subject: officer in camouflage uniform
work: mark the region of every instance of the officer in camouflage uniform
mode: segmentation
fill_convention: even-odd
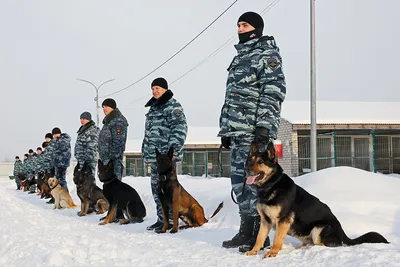
[[[22,172],[23,163],[22,162],[19,157],[20,156],[16,156],[15,159],[14,168],[13,170],[14,178],[17,188],[17,190],[20,190],[20,186],[19,173]]]
[[[107,165],[111,160],[113,163],[115,176],[120,180],[122,179],[123,169],[123,154],[125,150],[127,135],[128,123],[126,119],[117,107],[117,105],[114,99],[108,98],[103,101],[102,105],[104,114],[106,115],[103,121],[103,126],[99,134],[98,148],[99,152],[99,156],[104,165]]]
[[[182,107],[179,102],[174,99],[172,91],[168,89],[167,81],[163,78],[158,78],[153,81],[151,85],[153,96],[144,107],[150,107],[149,111],[146,115],[145,135],[142,145],[142,155],[145,163],[151,163],[151,184],[152,192],[156,205],[158,218],[157,222],[147,228],[147,230],[157,230],[162,228],[163,222],[162,209],[158,194],[158,176],[156,160],[156,147],[160,153],[166,154],[171,146],[174,148],[174,161],[180,161],[182,156],[182,152],[187,133],[187,127],[186,118]],[[168,217],[172,220],[172,215]]]
[[[36,151],[37,155],[36,153],[35,170],[35,174],[38,174],[41,170],[42,172],[42,167],[43,163],[42,165],[43,158],[42,160],[43,154],[42,156],[43,152],[43,151],[42,147],[38,147]]]
[[[241,219],[239,232],[230,240],[222,242],[223,247],[229,248],[238,247],[241,252],[251,250],[255,243],[260,225],[260,219],[256,208],[257,194],[255,188],[243,185],[246,179],[245,164],[249,154],[251,142],[255,141],[261,151],[269,142],[270,137],[274,139],[276,138],[280,120],[281,105],[284,100],[286,92],[285,78],[282,69],[282,60],[277,46],[273,37],[262,35],[264,24],[261,16],[253,12],[246,12],[238,19],[238,28],[239,44],[235,45],[237,53],[229,67],[225,99],[220,116],[220,130],[219,134],[223,146],[231,151],[231,179],[232,187],[239,205],[239,212]],[[270,246],[268,238],[263,246]]]
[[[35,169],[36,153],[32,150],[34,149],[29,149],[28,153],[28,157],[25,162],[25,159],[24,162],[24,166],[25,164],[24,172],[26,176],[28,179],[32,179],[32,176],[34,176]]]
[[[22,169],[22,173],[25,179],[28,177],[29,171],[29,154],[24,154],[24,159]],[[20,179],[22,178],[20,177],[19,177]]]
[[[89,112],[83,112],[80,116],[81,127],[79,128],[78,132],[77,140],[75,144],[74,154],[81,168],[86,161],[91,167],[91,170],[94,172],[96,168],[98,156],[98,138],[100,129],[96,126],[94,121],[93,121]]]
[[[52,175],[50,176],[55,176],[55,172],[53,159],[53,155],[54,147],[56,140],[51,133],[47,133],[45,136],[45,141],[47,144],[45,156],[44,155],[43,161],[45,172],[46,172]]]
[[[66,169],[70,166],[71,152],[71,137],[66,133],[61,133],[60,128],[56,127],[52,129],[53,138],[56,138],[54,145],[54,149],[52,155],[52,160],[54,164],[56,178],[58,179],[61,186],[68,192],[66,177]]]

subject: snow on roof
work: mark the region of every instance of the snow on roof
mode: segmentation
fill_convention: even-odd
[[[317,124],[324,124],[361,123],[370,124],[395,124],[400,123],[400,117],[396,111],[400,106],[400,102],[352,102],[344,101],[340,102],[326,101],[318,101],[316,106],[317,118]],[[310,124],[310,102],[304,101],[289,101],[283,103],[281,116],[287,120],[295,124]]]
[[[317,101],[316,107],[317,117],[317,124],[388,124],[399,124],[400,122],[399,110],[400,106],[400,102],[358,102],[344,101],[340,102],[328,101]],[[310,102],[306,101],[285,101],[282,106],[281,117],[287,120],[294,124],[310,124]]]

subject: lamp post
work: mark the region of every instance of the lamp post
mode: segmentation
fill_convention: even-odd
[[[116,79],[111,79],[104,82],[97,87],[96,85],[89,81],[83,79],[77,78],[75,78],[79,81],[85,82],[90,84],[95,88],[96,92],[96,98],[95,96],[94,101],[96,101],[96,115],[97,119],[96,122],[98,126],[99,124],[99,95],[98,97],[99,90],[103,85],[112,81]]]
[[[311,118],[310,139],[310,159],[311,171],[313,172],[317,171],[317,143],[316,138],[317,140],[316,119],[316,66],[315,43],[315,0],[310,0],[310,44],[311,42],[310,51],[311,56],[310,61],[310,72],[311,96],[310,94],[311,102],[311,108],[310,106],[311,114]]]

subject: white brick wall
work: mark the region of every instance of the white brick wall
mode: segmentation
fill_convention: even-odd
[[[282,143],[283,157],[278,159],[279,163],[283,169],[286,174],[290,176],[298,176],[298,151],[297,132],[293,131],[293,125],[288,121],[282,118],[278,132],[278,138]]]

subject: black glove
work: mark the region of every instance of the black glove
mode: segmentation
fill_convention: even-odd
[[[255,134],[255,141],[256,143],[259,148],[264,147],[269,143],[270,136],[269,135],[269,129],[268,129],[264,127],[256,127]]]
[[[229,149],[230,149],[231,139],[230,137],[222,136],[221,139],[221,143],[224,148]]]

